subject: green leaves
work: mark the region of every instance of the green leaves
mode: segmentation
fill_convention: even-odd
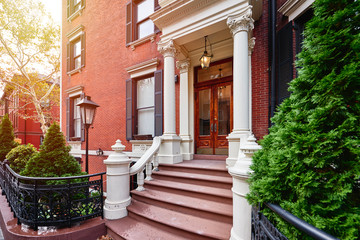
[[[317,0],[314,4],[314,17],[306,26],[303,51],[299,55],[297,64],[300,68],[298,77],[291,82],[290,87],[292,95],[281,104],[272,120],[274,124],[269,133],[260,143],[263,148],[254,155],[252,168],[253,172],[250,179],[250,193],[248,197],[249,202],[253,204],[268,202],[276,203],[297,216],[341,239],[360,239],[360,117],[360,60],[359,56],[360,22],[360,2],[352,0]],[[290,239],[309,239],[305,236],[291,227],[276,216],[268,213],[269,217],[275,221],[278,228]]]
[[[66,175],[69,176],[69,175],[74,176],[81,175],[81,169],[80,164],[76,161],[74,157],[69,154],[70,148],[69,146],[66,146],[65,139],[62,133],[58,124],[54,123],[50,127],[47,132],[43,143],[40,147],[40,151],[33,156],[28,162],[24,171],[21,172],[21,175],[29,176],[34,177],[58,177]]]

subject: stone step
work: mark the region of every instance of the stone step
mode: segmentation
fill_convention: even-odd
[[[193,157],[194,160],[213,160],[222,161],[226,161],[226,160],[228,156],[226,155],[214,155],[198,154],[194,154]]]
[[[221,203],[232,204],[232,193],[230,189],[225,189],[207,186],[177,182],[164,180],[155,179],[152,181],[146,181],[145,185],[145,189],[149,189],[167,192],[197,198],[209,200]]]
[[[206,174],[214,176],[218,176],[231,177],[227,170],[225,162],[213,160],[188,160],[190,161],[185,161],[181,163],[175,164],[160,164],[159,166],[159,170],[161,171],[163,170],[170,171],[185,172],[189,173]]]
[[[221,203],[199,198],[192,197],[161,191],[147,189],[146,191],[132,191],[132,195],[133,199],[152,205],[168,209],[175,211],[184,213],[208,219],[225,222],[231,224],[232,222],[232,212],[233,214],[232,204]]]
[[[123,240],[121,239],[130,240],[155,240],[153,239],[162,240],[183,240],[187,238],[185,238],[166,231],[159,228],[155,228],[152,226],[142,222],[136,220],[130,217],[126,217],[121,219],[115,220],[110,220],[106,222],[107,230],[107,234],[113,238],[111,239],[118,240]]]
[[[214,176],[207,174],[192,173],[162,170],[161,171],[153,172],[152,177],[157,179],[164,180],[180,182],[184,183],[195,184],[205,186],[216,187],[226,189],[231,189],[232,185],[232,178],[227,176]]]
[[[128,208],[129,216],[135,218],[139,220],[145,220],[146,223],[151,225],[154,224],[154,227],[161,225],[166,226],[168,232],[173,232],[171,231],[180,232],[184,233],[179,235],[180,236],[190,237],[190,239],[229,239],[231,230],[232,224],[225,223],[217,221],[206,219],[196,216],[186,214],[155,206],[151,205],[135,200],[133,200],[131,205]]]

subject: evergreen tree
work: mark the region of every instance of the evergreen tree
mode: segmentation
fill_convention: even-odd
[[[270,202],[278,204],[293,214],[315,226],[341,239],[360,239],[360,94],[360,0],[315,0],[314,5],[314,18],[307,23],[303,50],[299,55],[299,59],[297,63],[299,70],[298,78],[294,79],[290,85],[291,96],[282,103],[272,120],[274,124],[270,129],[270,133],[260,143],[264,148],[254,155],[250,183],[250,193],[247,198],[251,204]],[[268,213],[269,218],[273,220],[278,228],[290,239],[310,239],[290,226],[274,214]]]
[[[62,133],[58,124],[53,123],[49,128],[45,136],[44,142],[40,147],[39,153],[35,154],[27,163],[24,171],[21,172],[21,175],[36,177],[54,177],[67,176],[71,175],[74,176],[81,175],[81,169],[80,164],[76,161],[74,157],[69,154],[71,148],[70,146],[66,146],[65,139]]]
[[[6,113],[2,120],[0,127],[0,161],[4,161],[6,157],[6,156],[11,150],[12,149],[18,145],[14,140],[14,136],[12,124],[7,114]]]

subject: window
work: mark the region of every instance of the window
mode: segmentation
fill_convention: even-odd
[[[153,137],[162,135],[162,70],[158,70],[153,74],[133,79],[128,79],[126,82],[126,124],[127,140],[134,139],[150,139]]]
[[[158,5],[158,0],[133,0],[127,4],[126,9],[126,43],[128,44],[136,40],[144,38],[158,31],[158,30],[152,21],[149,17],[153,12],[160,8],[159,3]]]
[[[80,26],[77,28],[71,33],[67,35],[69,37],[69,41],[67,44],[67,72],[68,74],[72,74],[81,70],[81,68],[85,66],[85,33],[81,30],[83,30],[83,26]]]
[[[83,0],[67,0],[67,17],[70,22],[72,20],[76,17],[80,15],[82,10],[85,6],[85,1]]]
[[[84,138],[83,133],[83,127],[81,121],[80,111],[80,107],[78,106],[77,105],[83,97],[82,95],[75,96],[73,97],[67,98],[67,114],[66,118],[67,122],[67,132],[66,136],[68,141],[83,141]]]

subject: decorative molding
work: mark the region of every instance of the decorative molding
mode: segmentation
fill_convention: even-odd
[[[252,6],[248,6],[246,11],[245,12],[240,14],[234,15],[229,16],[227,20],[227,24],[231,31],[233,35],[233,36],[239,32],[243,31],[247,31],[247,32],[251,31],[254,27],[254,21],[252,18]]]
[[[135,50],[135,46],[136,47],[144,43],[149,41],[153,43],[155,41],[156,33],[153,33],[149,35],[140,39],[134,41],[129,43],[128,43],[127,47],[128,46],[133,50]]]
[[[311,6],[311,4],[315,1],[313,0],[287,0],[278,10],[278,12],[282,13],[284,15],[289,17],[289,21],[293,20]]]
[[[248,48],[249,46],[248,52],[249,56],[251,55],[254,49],[256,41],[255,42],[256,38],[254,37],[253,37],[249,39],[249,43]]]
[[[158,63],[159,65],[159,61],[157,58],[153,58],[144,62],[131,66],[125,69],[130,75],[132,79],[133,78],[145,75],[156,71],[157,67]]]
[[[161,41],[158,42],[158,50],[164,57],[164,58],[168,57],[172,57],[175,58],[177,51],[174,44],[173,40],[170,40],[165,42]]]
[[[76,86],[66,89],[65,92],[66,93],[70,96],[68,97],[71,97],[79,95],[83,92],[84,86],[82,85],[76,85]]]
[[[154,22],[156,26],[160,29],[176,21],[180,18],[187,16],[194,12],[198,11],[202,8],[206,7],[213,3],[217,2],[219,0],[200,0],[196,1],[192,0],[180,0],[176,1],[163,1],[165,6],[164,6],[155,12],[151,15],[150,14],[150,19]]]
[[[67,18],[67,21],[71,23],[75,18],[82,15],[83,10],[85,7],[85,5],[83,5],[80,9],[73,13],[72,15]]]
[[[85,27],[82,25],[80,25],[78,26],[68,33],[67,32],[66,37],[70,40],[68,41],[72,41],[78,37],[85,32],[83,32],[83,31]]]
[[[190,65],[190,59],[189,58],[179,61],[176,62],[176,67],[180,70],[180,74],[184,73],[188,73]]]

